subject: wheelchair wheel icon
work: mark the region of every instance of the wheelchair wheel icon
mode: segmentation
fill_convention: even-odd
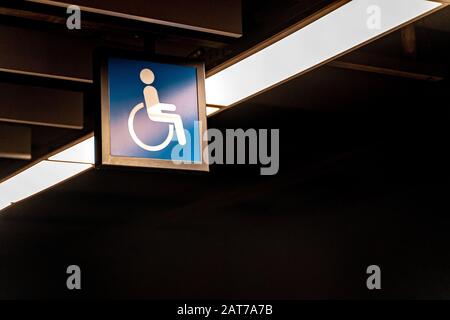
[[[140,73],[140,79],[146,85],[143,91],[144,102],[137,104],[130,113],[128,120],[128,127],[130,135],[135,143],[141,148],[148,151],[159,151],[167,147],[173,139],[176,133],[179,145],[186,145],[186,136],[185,131],[181,117],[179,114],[173,113],[177,108],[174,104],[160,103],[157,89],[151,85],[155,78],[154,73],[149,69],[142,69]],[[150,121],[164,123],[168,124],[169,128],[168,134],[164,141],[160,144],[155,146],[151,146],[144,143],[137,137],[134,127],[134,122],[137,112],[144,108],[147,113]]]
[[[169,145],[173,138],[174,132],[174,125],[169,123],[169,129],[168,134],[165,140],[160,144],[155,146],[151,146],[144,143],[138,138],[134,129],[134,120],[137,112],[145,108],[144,103],[140,103],[134,107],[130,113],[128,121],[128,127],[130,135],[135,143],[141,148],[148,151],[159,151],[165,148]]]

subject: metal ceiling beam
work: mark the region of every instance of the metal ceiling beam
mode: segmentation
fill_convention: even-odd
[[[329,64],[329,66],[340,68],[344,69],[367,72],[399,77],[417,80],[430,81],[440,81],[444,79],[443,77],[429,74],[424,74],[406,71],[402,71],[397,69],[391,68],[382,67],[360,64],[351,63],[340,61],[334,61]]]
[[[0,83],[0,121],[6,122],[27,124],[74,129],[83,129],[83,93],[63,90],[29,86],[3,83]]]
[[[416,32],[414,24],[412,24],[407,26],[401,30],[401,38],[402,46],[405,57],[412,58],[410,59],[415,59],[417,54],[417,43]]]
[[[20,126],[6,125],[0,124],[0,158],[6,158],[24,160],[29,160],[32,158],[31,149],[31,128],[27,127]]]
[[[92,52],[93,46],[88,40],[82,39],[68,35],[64,36],[35,30],[6,26],[0,26],[0,71],[59,79],[68,80],[86,83],[92,83]]]

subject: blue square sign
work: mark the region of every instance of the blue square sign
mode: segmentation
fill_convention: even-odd
[[[208,167],[202,161],[203,150],[202,137],[206,127],[204,92],[204,75],[203,66],[197,65],[184,65],[144,60],[138,60],[115,57],[108,57],[105,62],[105,67],[102,73],[102,142],[102,164],[131,166],[204,170]]]

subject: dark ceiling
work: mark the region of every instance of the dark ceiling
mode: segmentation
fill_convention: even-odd
[[[448,194],[448,121],[450,30],[445,22],[450,13],[447,9],[416,24],[417,48],[413,58],[404,52],[399,31],[343,58],[349,65],[327,65],[210,118],[207,125],[211,128],[280,128],[280,172],[275,177],[260,176],[257,166],[212,166],[210,174],[203,174],[106,170],[93,170],[3,211],[0,216],[0,298],[206,298],[298,299],[302,298],[448,298],[450,258],[446,244],[449,240]],[[317,1],[289,1],[289,8],[271,23],[269,17],[279,2],[245,1],[244,30],[249,33],[261,31],[261,35],[279,31],[285,21],[309,14],[320,6]],[[71,136],[70,130],[36,128],[35,150],[47,150],[50,140],[55,146]],[[375,263],[383,269],[383,291],[370,293],[365,286],[365,267]],[[71,264],[79,264],[83,271],[83,291],[70,293],[65,286],[65,268]],[[207,48],[208,55],[221,51],[211,64],[222,59],[252,40],[217,46],[223,40],[213,39],[215,48]],[[376,72],[355,70],[355,66],[377,66]],[[412,79],[410,74],[439,76],[439,82],[434,78]],[[0,168],[12,168],[15,164],[2,160]],[[409,73],[386,74],[386,70],[397,71],[406,69]],[[88,113],[86,130],[90,129]]]
[[[244,1],[242,6],[243,24],[243,36],[239,39],[231,39],[226,37],[126,20],[87,12],[83,12],[83,27],[75,32],[66,30],[66,9],[21,1],[4,1],[0,6],[0,14],[3,26],[16,27],[49,35],[55,50],[59,50],[57,44],[61,46],[71,43],[79,43],[79,52],[71,52],[70,60],[74,70],[82,70],[78,73],[89,79],[92,72],[92,49],[100,47],[118,48],[204,60],[208,69],[249,48],[261,41],[279,32],[291,24],[304,18],[334,1],[286,1],[282,7],[278,1],[266,1],[261,3],[254,1]],[[0,82],[3,82],[75,91],[84,93],[84,130],[71,130],[56,128],[43,128],[39,126],[32,126],[32,162],[74,140],[93,131],[93,118],[96,106],[91,103],[95,97],[94,86],[90,84],[0,72]],[[0,159],[0,179],[7,177],[31,162],[22,160]],[[29,51],[29,45],[24,43],[23,50]],[[46,59],[46,53],[39,58]],[[67,54],[67,50],[60,53]]]

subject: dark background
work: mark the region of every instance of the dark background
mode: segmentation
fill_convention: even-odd
[[[447,197],[448,185],[447,117],[448,83],[425,85],[416,82],[387,79],[383,75],[376,86],[361,84],[368,89],[362,95],[357,87],[348,87],[348,99],[341,102],[348,111],[324,112],[293,110],[282,106],[261,108],[257,104],[225,111],[210,120],[209,126],[215,128],[280,128],[280,170],[277,176],[258,176],[258,167],[231,166],[213,167],[210,174],[92,171],[6,210],[0,217],[0,294],[2,298],[40,298],[45,297],[183,298],[448,298],[450,257],[446,246],[450,239]],[[330,70],[326,67],[307,76],[321,84],[315,92],[339,87],[334,81],[362,76],[352,71]],[[69,292],[65,286],[65,268],[75,263],[82,268],[82,292]],[[378,264],[382,271],[382,291],[370,292],[365,287],[367,265]],[[357,104],[354,95],[362,98]]]

